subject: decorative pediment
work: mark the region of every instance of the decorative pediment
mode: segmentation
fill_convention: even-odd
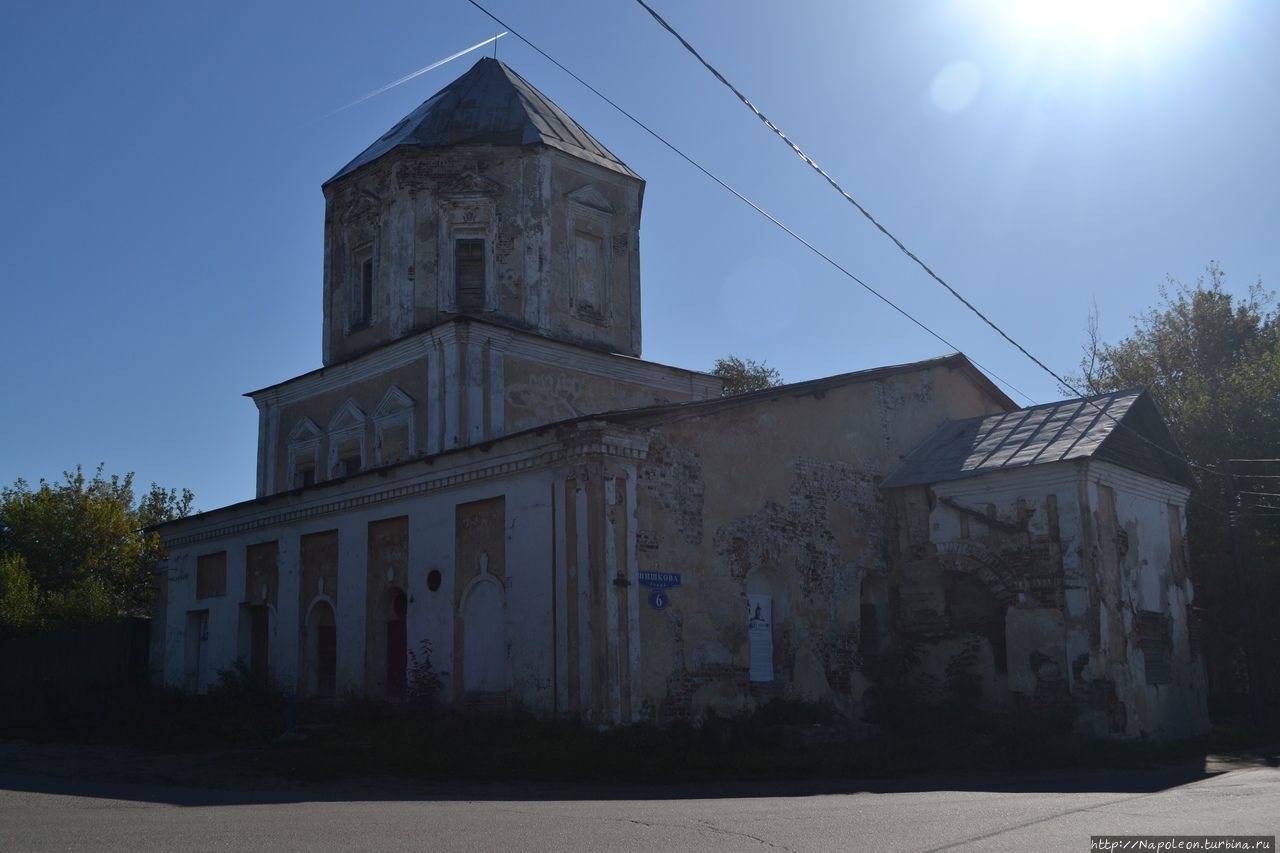
[[[567,199],[571,202],[609,214],[613,214],[613,207],[599,190],[592,185],[586,185],[567,194]]]
[[[388,390],[375,410],[373,418],[378,419],[407,410],[412,410],[415,404],[415,400],[397,386],[393,384]]]
[[[504,191],[504,187],[495,181],[479,175],[471,174],[466,174],[452,180],[443,182],[438,191],[439,195],[443,197],[457,197],[500,196]]]
[[[348,399],[329,422],[329,429],[331,433],[354,429],[363,427],[367,420],[367,416],[353,400]]]
[[[322,434],[322,432],[316,423],[309,417],[303,417],[293,428],[288,435],[289,442],[302,442],[318,439]]]

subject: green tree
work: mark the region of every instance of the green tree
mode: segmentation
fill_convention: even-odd
[[[43,626],[43,598],[21,555],[17,554],[0,555],[0,635],[37,630]]]
[[[1280,581],[1275,558],[1280,545],[1280,514],[1264,509],[1268,502],[1280,506],[1280,500],[1248,495],[1234,508],[1226,505],[1220,459],[1280,459],[1280,328],[1274,298],[1257,282],[1240,298],[1224,289],[1225,274],[1215,263],[1191,287],[1172,279],[1159,290],[1160,303],[1135,319],[1134,332],[1115,345],[1099,342],[1093,315],[1080,380],[1093,391],[1146,387],[1164,414],[1181,449],[1193,464],[1199,486],[1188,502],[1188,535],[1199,606],[1205,616],[1211,688],[1220,695],[1241,688],[1247,649],[1253,654],[1257,683],[1271,692],[1270,703],[1280,700],[1280,620]],[[1280,494],[1280,466],[1254,466],[1246,474],[1263,475],[1240,489],[1252,492]],[[1238,580],[1232,566],[1228,511],[1244,510],[1239,529],[1245,572]]]
[[[724,379],[723,396],[730,396],[775,387],[784,383],[779,370],[767,366],[765,362],[757,362],[751,359],[743,359],[733,355],[729,355],[716,361],[711,373]]]
[[[0,492],[0,608],[0,631],[21,631],[56,622],[95,622],[146,612],[152,593],[152,571],[162,552],[158,536],[144,527],[190,514],[193,496],[188,490],[165,490],[155,485],[136,503],[130,474],[105,476],[101,465],[90,479],[78,467],[54,484],[42,480],[35,489],[22,479]]]

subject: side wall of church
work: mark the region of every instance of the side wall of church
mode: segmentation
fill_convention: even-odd
[[[637,560],[642,582],[669,589],[646,588],[640,610],[645,713],[660,720],[696,719],[709,710],[738,711],[777,696],[828,702],[857,714],[865,687],[864,658],[887,625],[886,511],[878,484],[903,457],[945,420],[1003,411],[1002,404],[957,369],[939,366],[824,389],[743,399],[697,416],[677,417],[653,427],[637,490]]]

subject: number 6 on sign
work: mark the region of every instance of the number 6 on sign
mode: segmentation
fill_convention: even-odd
[[[661,590],[655,590],[649,594],[649,602],[652,607],[657,610],[665,609],[669,603],[669,597],[665,591]]]

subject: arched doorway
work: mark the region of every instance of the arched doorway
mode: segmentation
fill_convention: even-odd
[[[307,626],[307,644],[309,679],[309,695],[319,698],[332,698],[336,693],[336,674],[337,652],[335,613],[330,603],[320,599],[312,607],[308,615]]]
[[[407,600],[404,591],[394,588],[390,593],[390,599],[387,607],[385,629],[386,652],[385,657],[385,680],[387,696],[393,698],[403,698],[406,694],[407,654]]]
[[[990,646],[993,664],[997,673],[1003,675],[1008,672],[1006,632],[1007,605],[975,574],[949,570],[946,575],[946,600],[948,616],[952,630],[961,635],[969,635],[985,639]]]

